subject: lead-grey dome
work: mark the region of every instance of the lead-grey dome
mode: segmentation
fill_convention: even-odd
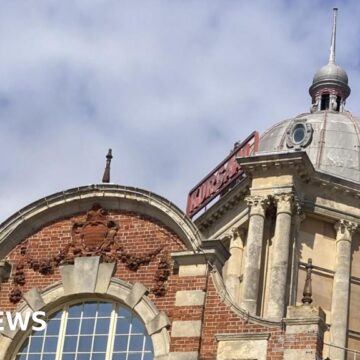
[[[346,71],[337,64],[330,62],[328,64],[320,68],[316,73],[313,79],[313,82],[309,90],[310,93],[313,97],[320,89],[325,89],[325,92],[332,88],[333,88],[341,93],[343,98],[347,98],[351,91],[348,85],[348,77]]]
[[[322,111],[318,112],[303,114],[295,118],[286,120],[275,125],[264,133],[261,138],[258,154],[296,151],[301,150],[306,151],[313,165],[316,170],[359,183],[360,181],[360,120],[353,117],[351,113],[346,111],[342,112]],[[297,124],[304,124],[304,132],[308,134],[308,138],[304,138],[303,143],[294,141],[293,134],[296,128]]]
[[[328,63],[328,64],[322,67],[318,70],[314,76],[313,80],[313,84],[314,84],[321,81],[328,80],[332,80],[339,81],[345,84],[348,84],[348,77],[346,71],[343,69],[338,65],[334,63]]]

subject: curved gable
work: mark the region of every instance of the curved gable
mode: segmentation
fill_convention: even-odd
[[[191,221],[182,211],[169,201],[151,192],[129,187],[107,184],[80,187],[53,194],[31,204],[20,210],[0,225],[0,259],[5,257],[17,244],[46,225],[61,219],[66,218],[82,213],[86,213],[94,203],[98,203],[104,208],[110,211],[120,211],[136,213],[142,215],[147,216],[166,226],[179,237],[187,249],[197,249],[201,243],[201,235],[195,226]]]

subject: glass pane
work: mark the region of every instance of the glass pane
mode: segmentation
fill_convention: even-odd
[[[108,334],[109,330],[110,319],[104,318],[102,318],[97,320],[96,329],[96,333],[99,334]]]
[[[64,346],[64,352],[75,352],[76,350],[77,340],[77,336],[67,336],[65,337]]]
[[[129,350],[132,351],[142,351],[143,345],[143,339],[144,339],[143,335],[132,335],[130,339],[130,343]]]
[[[78,318],[82,315],[81,314],[83,306],[82,304],[77,304],[79,305],[74,305],[69,308],[68,315],[69,318]]]
[[[98,307],[98,316],[101,317],[109,317],[111,316],[112,308],[113,307],[111,303],[100,303]]]
[[[56,352],[58,339],[57,337],[46,337],[45,340],[44,348],[44,352],[54,353]]]
[[[142,354],[140,353],[136,353],[138,354],[129,354],[128,356],[128,360],[142,360]]]
[[[77,360],[90,360],[90,354],[78,354],[77,356]]]
[[[63,354],[62,356],[62,360],[73,360],[75,359],[75,355],[73,354]]]
[[[40,360],[41,358],[41,354],[32,354],[28,355],[28,360]]]
[[[60,326],[60,320],[51,320],[47,323],[46,334],[49,335],[58,335]],[[36,335],[40,335],[40,332],[37,332]]]
[[[122,317],[126,317],[131,318],[131,312],[125,308],[123,307],[119,307],[118,311],[118,315]]]
[[[132,325],[132,333],[137,333],[139,334],[144,333],[144,327],[142,323],[139,319],[135,318],[133,318]]]
[[[153,354],[151,353],[145,353],[144,356],[143,360],[153,360]]]
[[[63,311],[62,309],[58,311],[51,316],[52,319],[61,319],[61,315],[62,316]]]
[[[83,317],[95,317],[96,315],[97,307],[97,303],[85,303],[84,306]]]
[[[96,336],[94,339],[94,344],[93,351],[96,352],[104,352],[106,351],[108,336]]]
[[[55,354],[44,354],[42,358],[42,360],[55,360]]]
[[[117,336],[115,337],[114,346],[114,351],[126,351],[127,349],[128,336]]]
[[[79,331],[80,320],[78,319],[69,319],[67,322],[66,330],[66,334],[77,335]]]
[[[93,354],[91,358],[91,360],[105,360],[105,353],[103,354]]]
[[[30,346],[30,352],[35,353],[33,352],[37,352],[40,353],[42,349],[43,338],[41,337],[34,337],[31,339]]]
[[[82,321],[81,330],[81,334],[90,334],[92,335],[94,331],[95,319],[83,319]]]
[[[127,354],[125,353],[121,354],[114,354],[112,358],[112,360],[126,360],[126,358]]]
[[[152,342],[150,336],[146,336],[145,346],[145,350],[148,351],[154,352],[153,351],[153,347]]]
[[[92,337],[90,336],[80,336],[79,343],[78,351],[81,352],[90,352],[91,350],[92,341]]]
[[[130,323],[129,319],[125,318],[118,318],[117,323],[116,330],[116,334],[127,334],[129,333]]]

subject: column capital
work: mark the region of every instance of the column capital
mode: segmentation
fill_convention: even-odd
[[[282,213],[287,213],[291,215],[293,213],[295,201],[294,194],[292,193],[280,193],[282,194],[277,194],[273,195],[273,199],[276,205],[277,209],[277,214]]]
[[[245,200],[250,208],[250,216],[255,215],[259,215],[263,217],[265,216],[265,211],[268,206],[269,206],[270,202],[270,197],[268,196],[250,195],[245,198]]]
[[[245,236],[247,231],[245,228],[241,227],[232,227],[231,230],[232,235],[234,239],[239,238],[244,239]]]
[[[357,224],[347,220],[341,219],[340,220],[336,222],[334,226],[336,233],[336,241],[350,241],[352,240],[352,236],[355,231],[358,227],[358,225]]]

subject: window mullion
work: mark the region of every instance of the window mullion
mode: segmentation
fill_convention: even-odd
[[[55,360],[60,360],[62,359],[62,355],[64,343],[66,328],[68,316],[68,307],[66,307],[63,312],[62,315],[60,325],[58,342],[56,352]]]
[[[117,316],[117,307],[115,303],[113,303],[109,328],[108,336],[108,340],[106,353],[105,360],[111,360],[112,358],[112,353],[114,345],[115,334],[116,330]]]

